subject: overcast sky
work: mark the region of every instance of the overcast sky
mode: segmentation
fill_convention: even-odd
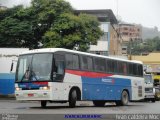
[[[146,27],[152,27],[157,26],[159,29],[160,32],[160,0],[65,0],[69,2],[70,2],[72,6],[76,9],[112,9],[112,10],[116,16],[119,15],[122,20],[126,22],[131,23],[141,24]],[[28,5],[30,1],[31,0],[0,0],[0,4],[4,5],[8,5],[9,7],[13,5],[21,4],[23,3]]]

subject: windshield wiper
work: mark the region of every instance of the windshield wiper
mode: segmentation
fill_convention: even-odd
[[[30,72],[28,68],[22,77],[21,81],[20,81],[21,83],[24,79],[24,78],[28,80],[29,80],[30,74]]]
[[[31,79],[29,80],[34,81],[38,81],[38,79],[36,73],[33,71],[31,71]]]

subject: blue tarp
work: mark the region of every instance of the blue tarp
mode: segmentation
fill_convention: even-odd
[[[15,90],[14,81],[15,83],[15,74],[11,73],[0,73],[0,95],[5,95],[14,94]]]

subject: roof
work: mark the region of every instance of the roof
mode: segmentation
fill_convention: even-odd
[[[87,55],[95,57],[98,57],[112,59],[122,61],[128,62],[132,62],[140,64],[142,64],[142,62],[138,61],[134,61],[126,60],[118,58],[113,57],[109,57],[101,55],[94,54],[90,53],[83,52],[72,50],[61,48],[44,48],[42,49],[37,49],[31,50],[24,52],[21,54],[20,55],[30,54],[37,53],[52,53],[60,51],[65,52],[77,53],[78,54]]]
[[[146,64],[160,64],[160,51],[159,53],[153,52],[155,53],[151,53],[145,56],[139,55],[141,56],[132,56],[132,59],[141,61]]]
[[[97,17],[100,22],[106,22],[108,18],[110,23],[111,22],[113,24],[117,24],[118,22],[114,14],[111,9],[100,9],[98,10],[75,10],[76,15],[77,14],[84,13],[94,15]]]
[[[141,27],[141,25],[135,24],[124,23],[120,23],[119,26],[132,26]]]

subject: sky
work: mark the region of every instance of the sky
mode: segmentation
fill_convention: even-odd
[[[73,7],[73,8],[82,10],[85,9],[111,9],[115,15],[123,21],[127,22],[128,23],[133,23],[140,24],[146,27],[150,27],[152,28],[156,26],[159,30],[160,32],[160,13],[157,11],[160,11],[160,0],[65,0],[68,1]],[[0,4],[3,5],[9,6],[10,7],[14,5],[20,4],[24,4],[29,5],[30,1],[31,0],[0,0]]]

